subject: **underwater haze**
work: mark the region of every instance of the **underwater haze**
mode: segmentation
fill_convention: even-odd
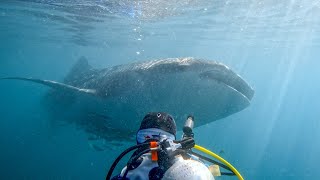
[[[0,77],[15,76],[55,80],[61,82],[79,58],[85,56],[93,67],[100,68],[140,61],[176,57],[193,57],[217,61],[227,65],[247,81],[256,91],[249,108],[225,118],[194,129],[196,143],[218,153],[236,167],[244,178],[248,180],[320,179],[319,163],[320,157],[320,122],[319,118],[320,98],[319,68],[320,36],[320,1],[275,0],[105,0],[20,0],[0,0]],[[26,82],[16,81],[0,81],[0,179],[104,179],[111,164],[122,151],[135,143],[119,144],[104,142],[94,143],[89,140],[87,134],[73,125],[49,121],[42,97],[48,92],[49,88]],[[99,143],[108,146],[102,151],[96,151]],[[236,177],[217,177],[218,180],[236,179]],[[125,165],[124,160],[116,170],[118,171]]]

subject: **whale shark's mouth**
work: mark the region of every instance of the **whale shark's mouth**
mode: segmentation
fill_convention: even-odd
[[[126,137],[133,134],[138,128],[141,120],[146,113],[153,111],[161,111],[170,113],[174,116],[178,127],[181,127],[187,115],[191,114],[195,116],[197,127],[236,113],[244,109],[249,105],[254,93],[253,89],[237,74],[226,66],[220,63],[191,58],[177,58],[165,59],[121,65],[101,70],[94,69],[90,66],[85,58],[81,58],[68,75],[63,83],[54,81],[31,78],[13,77],[1,78],[0,80],[11,79],[30,81],[50,87],[54,90],[48,94],[51,103],[55,103],[54,107],[58,107],[54,113],[56,117],[60,115],[69,115],[60,119],[68,119],[68,121],[77,125],[89,133],[105,139],[113,138],[126,139]],[[60,106],[61,101],[71,101]],[[67,98],[66,94],[71,96],[74,98]],[[59,113],[59,111],[64,112],[69,113]]]

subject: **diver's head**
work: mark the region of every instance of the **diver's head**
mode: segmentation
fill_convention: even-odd
[[[136,137],[137,143],[142,143],[148,140],[153,140],[160,141],[164,139],[170,139],[175,140],[176,134],[176,125],[174,120],[172,116],[166,113],[162,112],[150,112],[144,117],[142,121]]]

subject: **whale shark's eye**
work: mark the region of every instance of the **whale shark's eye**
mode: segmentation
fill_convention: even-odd
[[[158,113],[157,116],[159,119],[161,117],[161,113]]]

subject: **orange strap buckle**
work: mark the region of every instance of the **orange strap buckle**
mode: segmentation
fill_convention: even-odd
[[[158,161],[158,155],[157,150],[151,150],[151,160],[154,161]],[[156,148],[158,145],[158,143],[154,141],[151,141],[150,144],[150,148]]]

